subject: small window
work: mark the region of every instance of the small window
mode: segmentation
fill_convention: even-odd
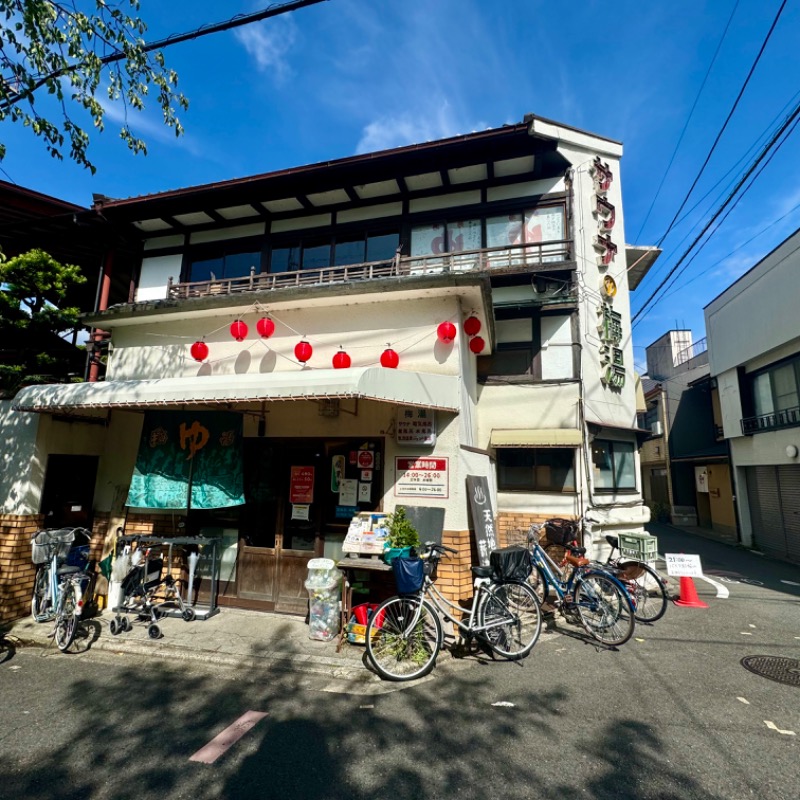
[[[299,246],[291,246],[287,247],[273,249],[270,264],[270,273],[292,272],[299,271],[300,267],[300,250]]]
[[[503,491],[556,492],[563,493],[575,492],[575,450],[568,448],[498,448],[496,455],[498,482],[498,490]]]
[[[636,490],[635,450],[633,443],[610,440],[595,439],[592,445],[592,468],[595,491],[601,491]]]

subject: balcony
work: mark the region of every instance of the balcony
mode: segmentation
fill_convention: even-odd
[[[800,407],[795,407],[770,413],[741,419],[741,426],[744,435],[752,435],[756,433],[795,427],[800,426]]]
[[[278,289],[290,287],[320,286],[396,277],[476,272],[486,272],[507,274],[564,270],[572,257],[572,244],[570,239],[541,243],[480,249],[440,255],[412,256],[397,255],[392,260],[333,266],[278,273],[257,273],[253,266],[248,276],[195,282],[174,283],[171,277],[168,283],[168,298],[183,299]]]

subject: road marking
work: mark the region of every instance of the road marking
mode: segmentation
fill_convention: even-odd
[[[741,635],[751,636],[754,635],[750,632],[746,632],[742,631],[744,632],[740,632]]]
[[[797,734],[794,731],[788,730],[782,730],[777,727],[773,722],[769,721],[764,721],[766,726],[770,729],[775,731],[780,734],[794,736]]]
[[[781,580],[780,582],[784,584],[795,586],[800,586],[800,583],[794,581],[786,580]]]
[[[756,625],[752,624],[748,624],[750,628],[756,629]]]
[[[220,733],[206,745],[191,756],[188,760],[207,764],[211,764],[224,753],[247,732],[266,716],[266,712],[251,711],[246,712],[237,720]]]
[[[492,706],[497,707],[515,707],[515,704],[507,701],[499,701],[494,703],[493,702]]]
[[[716,594],[717,598],[725,599],[729,597],[729,590],[722,584],[704,575],[705,576],[698,576],[698,579],[705,581],[710,584],[716,588]]]
[[[745,698],[740,696],[736,698],[736,699],[742,703],[745,704],[749,705],[750,704],[748,700]]]

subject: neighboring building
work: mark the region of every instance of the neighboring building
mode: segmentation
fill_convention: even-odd
[[[765,257],[708,305],[705,310],[711,372],[717,383],[725,436],[729,443],[743,543],[780,559],[800,563],[800,350],[800,329],[797,324],[797,299],[800,295],[800,229]]]
[[[721,417],[715,382],[711,379],[705,338],[693,344],[691,330],[671,330],[646,348],[647,376],[642,380],[647,410],[640,418],[639,426],[651,432],[650,438],[643,442],[640,452],[644,498],[656,517],[667,513],[674,523],[703,528],[722,540],[737,541],[737,532],[727,445],[722,434]]]
[[[32,448],[30,471],[10,481],[6,512],[38,519],[42,489],[54,461],[95,476],[91,506],[95,533],[109,538],[114,530],[198,533],[222,537],[227,567],[219,602],[303,614],[308,606],[303,581],[310,556],[338,556],[353,511],[393,510],[398,504],[444,509],[444,540],[461,553],[439,576],[451,598],[471,595],[470,565],[478,556],[471,538],[466,476],[487,478],[501,541],[536,520],[592,512],[600,522],[595,541],[610,530],[641,531],[648,518],[639,483],[636,430],[636,387],[631,346],[629,295],[660,251],[625,246],[619,171],[621,144],[530,115],[521,123],[439,141],[245,178],[124,200],[100,199],[94,209],[113,228],[141,241],[131,300],[101,304],[87,322],[111,334],[106,380],[70,386],[29,387],[13,403]],[[205,445],[221,459],[182,473],[185,462]],[[150,457],[174,440],[187,448],[157,468]],[[104,263],[110,281],[117,254],[109,250]]]

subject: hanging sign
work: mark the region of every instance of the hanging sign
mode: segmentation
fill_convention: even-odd
[[[292,466],[290,476],[290,496],[289,500],[291,504],[304,504],[313,502],[314,477],[314,466]]]
[[[477,548],[480,566],[489,566],[489,558],[491,551],[497,547],[494,512],[492,506],[488,480],[485,476],[474,476],[468,475],[466,479],[467,483],[467,490],[472,521],[472,529]]]
[[[431,409],[419,408],[406,408],[398,411],[395,434],[396,443],[400,446],[434,446],[436,442],[435,411]]]
[[[395,496],[402,497],[430,497],[445,498],[449,497],[449,458],[420,457],[416,458],[395,457]]]

